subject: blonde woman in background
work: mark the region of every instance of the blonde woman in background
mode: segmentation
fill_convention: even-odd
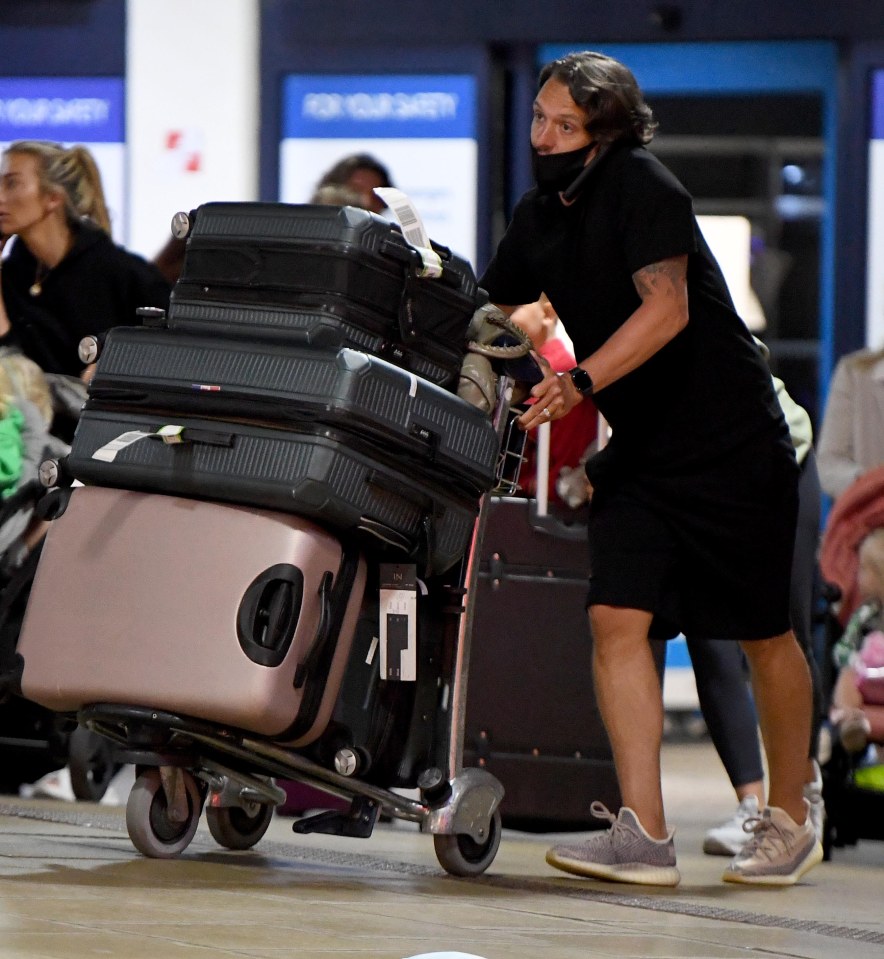
[[[69,147],[42,141],[17,141],[4,150],[0,164],[0,248],[4,256],[0,273],[0,346],[16,346],[48,373],[80,376],[85,369],[76,349],[85,335],[102,333],[113,325],[135,325],[137,306],[168,307],[170,286],[152,264],[116,245],[110,237],[110,223],[98,168],[86,147]]]

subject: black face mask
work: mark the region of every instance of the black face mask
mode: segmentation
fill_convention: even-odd
[[[560,153],[542,155],[532,148],[532,167],[539,194],[554,194],[566,190],[583,169],[588,155],[595,144],[591,143],[576,150]]]

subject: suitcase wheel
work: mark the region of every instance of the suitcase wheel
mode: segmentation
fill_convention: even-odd
[[[481,842],[476,842],[471,836],[464,834],[449,835],[445,834],[434,834],[433,838],[436,856],[440,864],[449,874],[461,877],[474,877],[483,873],[495,858],[501,839],[502,823],[500,811],[496,809],[489,822],[486,838]]]
[[[206,806],[206,818],[210,833],[219,845],[232,850],[244,850],[252,848],[264,835],[269,827],[273,813],[273,805],[254,802],[248,804],[248,808],[238,807],[224,807]]]
[[[122,765],[116,759],[114,745],[110,740],[79,725],[72,733],[69,741],[68,762],[71,778],[72,789],[76,798],[97,803],[104,795],[113,777]]]
[[[173,858],[179,855],[190,843],[196,831],[202,809],[203,794],[194,776],[188,770],[149,767],[138,775],[129,796],[126,809],[126,824],[131,841],[138,851],[150,858]]]

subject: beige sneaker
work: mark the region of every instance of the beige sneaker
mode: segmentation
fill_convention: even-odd
[[[655,840],[645,832],[633,810],[624,806],[615,818],[601,802],[594,802],[590,808],[596,818],[608,819],[612,827],[580,843],[556,845],[545,854],[547,863],[566,872],[597,879],[648,885],[675,886],[681,880],[677,867],[672,832],[665,840]]]
[[[808,810],[805,823],[799,826],[783,809],[768,806],[760,818],[746,824],[746,829],[752,834],[744,847],[734,858],[721,878],[727,882],[783,886],[795,884],[799,878],[823,859],[823,848],[816,835],[810,816],[809,803],[805,800]]]

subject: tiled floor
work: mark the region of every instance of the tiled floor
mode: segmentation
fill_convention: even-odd
[[[595,883],[556,873],[544,864],[543,853],[551,837],[507,832],[491,869],[479,880],[448,877],[436,863],[431,838],[408,825],[379,826],[369,839],[292,835],[289,819],[275,819],[267,836],[252,852],[222,852],[202,825],[193,843],[177,861],[147,860],[135,852],[127,836],[122,808],[0,797],[0,959],[75,959],[105,956],[145,959],[258,959],[349,957],[356,959],[396,959],[451,949],[491,959],[590,959],[644,957],[660,959],[884,958],[884,843],[864,842],[818,867],[800,885],[784,891],[725,885],[718,880],[726,860],[700,854],[703,830],[731,812],[732,801],[721,767],[707,742],[666,746],[665,783],[670,818],[676,826],[682,884],[675,890]]]

